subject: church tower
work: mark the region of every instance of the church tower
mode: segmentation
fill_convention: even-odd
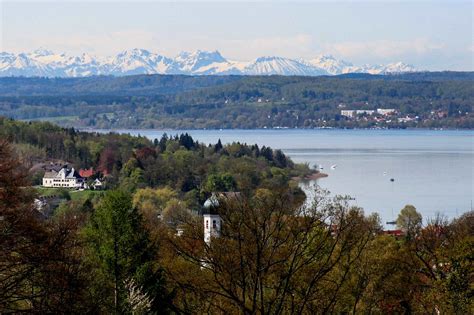
[[[204,241],[210,246],[211,238],[220,237],[221,227],[222,221],[220,216],[217,211],[218,205],[219,207],[219,202],[216,195],[214,193],[210,198],[205,201],[203,208],[203,214],[204,236]]]

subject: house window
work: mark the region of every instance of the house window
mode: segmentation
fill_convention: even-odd
[[[217,227],[216,220],[213,220],[213,228],[216,229]]]
[[[206,229],[209,229],[209,222],[210,221],[206,220]]]

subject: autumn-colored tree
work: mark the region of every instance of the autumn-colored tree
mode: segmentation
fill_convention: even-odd
[[[20,162],[15,156],[9,144],[4,141],[0,141],[0,313],[9,312],[65,313],[86,312],[89,304],[86,299],[85,274],[81,262],[80,248],[76,237],[76,233],[79,221],[77,217],[66,216],[56,221],[45,221],[35,207],[33,199],[34,195],[28,186],[27,175]]]
[[[38,266],[41,262],[37,260],[39,251],[42,247],[46,237],[46,231],[42,228],[39,216],[34,207],[33,195],[28,188],[27,173],[14,153],[10,144],[4,140],[0,140],[0,311],[13,312],[31,309],[33,301],[37,294],[29,282],[36,272]]]

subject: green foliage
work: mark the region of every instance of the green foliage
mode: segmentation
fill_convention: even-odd
[[[58,189],[38,189],[35,194],[27,187],[26,174],[7,142],[0,142],[0,212],[0,313],[134,314],[205,313],[292,314],[470,314],[474,308],[473,299],[474,213],[469,212],[450,222],[440,216],[423,224],[421,216],[412,205],[401,210],[398,224],[411,237],[405,238],[386,234],[382,231],[378,215],[366,216],[362,209],[350,206],[348,197],[328,198],[327,194],[316,191],[314,204],[304,207],[305,195],[289,177],[309,170],[308,165],[296,165],[272,149],[236,143],[215,150],[215,146],[204,146],[179,136],[166,138],[165,150],[161,150],[160,142],[134,146],[138,141],[126,137],[109,147],[109,135],[88,136],[72,130],[58,129],[48,124],[30,124],[9,122],[7,131],[22,144],[31,130],[36,130],[35,137],[47,137],[52,134],[70,138],[77,145],[85,136],[90,143],[100,142],[109,149],[102,162],[114,164],[109,178],[117,178],[117,185],[142,177],[148,187],[137,189],[134,195],[121,190],[103,192],[62,190],[72,197],[60,205],[53,217],[40,219],[36,209],[32,207],[34,195],[56,194]],[[207,245],[203,239],[203,218],[190,210],[200,210],[205,186],[210,185],[209,190],[235,188],[242,193],[223,195],[218,210],[222,220],[222,232]],[[104,151],[98,151],[97,161]]]
[[[206,182],[204,185],[204,191],[208,193],[216,192],[220,192],[235,191],[236,187],[236,183],[235,180],[231,174],[227,173],[222,173],[224,174],[213,174],[209,176],[208,177]]]
[[[416,211],[415,207],[411,205],[406,205],[400,212],[396,220],[397,226],[401,229],[406,233],[408,237],[414,237],[421,227],[422,223],[422,217],[420,213]]]
[[[79,116],[76,120],[64,120],[71,126],[90,126],[98,128],[174,128],[178,129],[223,128],[260,128],[267,127],[312,128],[316,127],[367,128],[376,127],[399,128],[415,127],[436,128],[444,127],[459,128],[474,128],[474,118],[471,106],[473,97],[472,86],[473,72],[440,72],[377,76],[360,74],[331,77],[239,76],[199,76],[195,77],[166,75],[61,79],[31,78],[0,78],[0,114],[17,119],[52,119],[56,117]],[[418,116],[418,120],[411,122],[400,122],[396,119],[388,119],[384,122],[350,120],[340,115],[340,109],[372,109],[393,108],[400,112],[399,117]],[[188,149],[194,145],[183,134],[179,143]],[[160,142],[160,150],[164,152],[164,143]]]
[[[143,227],[142,218],[132,204],[132,199],[130,195],[121,191],[109,191],[101,200],[84,232],[89,246],[91,264],[96,267],[97,277],[96,285],[106,290],[104,298],[110,310],[120,313],[124,312],[128,309],[127,298],[126,281],[132,279],[141,286],[146,285],[145,280],[150,281],[146,274],[155,274],[154,278],[159,282],[151,284],[155,286],[160,285],[159,279],[161,275],[155,271],[157,266],[153,266],[154,250],[148,238],[148,234]],[[155,294],[150,298],[155,298],[158,293],[156,286],[150,294]]]

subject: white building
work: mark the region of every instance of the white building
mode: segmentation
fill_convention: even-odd
[[[216,211],[219,205],[219,202],[216,195],[214,193],[210,198],[205,201],[204,206],[203,213],[204,235],[204,239],[205,243],[209,245],[211,241],[211,238],[219,237],[221,231],[222,221],[220,216]]]
[[[415,118],[410,117],[406,116],[407,117],[402,117],[397,119],[399,123],[405,123],[415,121]]]
[[[355,115],[355,110],[341,110],[341,116],[350,117],[348,118],[353,118]]]
[[[57,172],[53,170],[46,172],[43,178],[43,187],[50,187],[61,188],[59,187],[68,188],[82,188],[84,184],[84,180],[74,168],[68,169],[64,167]]]
[[[373,115],[375,111],[373,110],[356,110],[356,114],[358,115],[360,114]]]
[[[341,110],[341,116],[344,116],[349,118],[353,118],[360,114],[373,115],[375,112],[375,110]]]
[[[102,190],[104,186],[102,181],[100,179],[96,178],[92,184],[90,186],[95,190]]]
[[[221,236],[221,230],[223,221],[220,215],[219,216],[220,200],[224,203],[238,201],[240,197],[240,192],[216,192],[218,193],[213,193],[211,197],[206,200],[203,206],[203,213],[204,240],[207,245],[210,245],[212,238],[216,238]]]
[[[394,109],[388,109],[378,108],[377,111],[378,114],[386,116],[389,115],[395,114],[396,112],[396,110]]]

